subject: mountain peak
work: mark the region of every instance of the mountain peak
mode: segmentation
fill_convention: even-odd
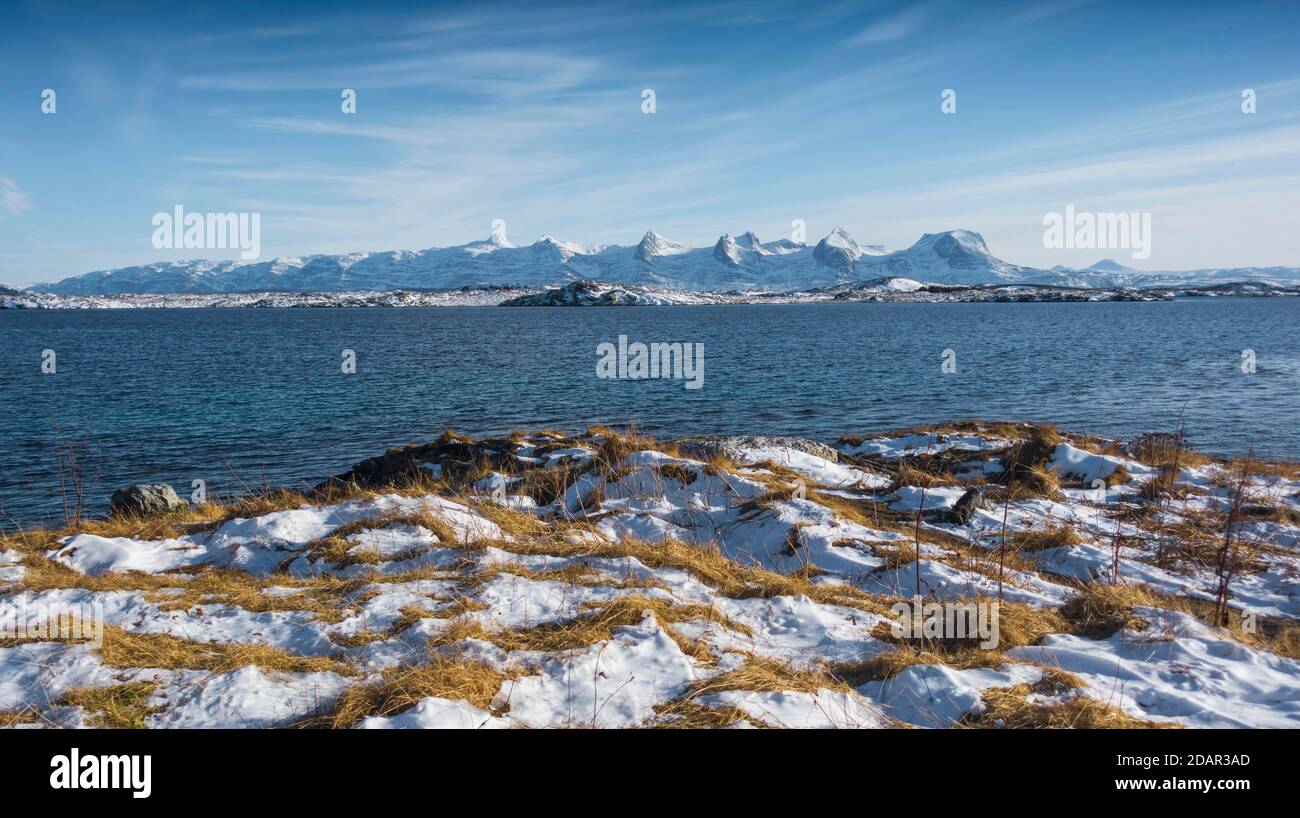
[[[747,231],[735,239],[737,245],[744,250],[748,251],[761,256],[766,256],[773,255],[773,251],[763,245],[756,233],[752,231]]]
[[[836,226],[822,241],[830,246],[843,248],[858,251],[859,247],[856,242],[844,228]]]
[[[819,242],[815,248],[813,255],[815,260],[825,266],[843,273],[852,273],[857,258],[862,255],[861,249],[848,233],[843,228],[837,227],[829,234]]]
[[[722,263],[734,266],[740,266],[741,260],[741,251],[737,242],[730,234],[724,233],[714,246],[713,257]]]
[[[925,233],[914,246],[918,248],[925,246],[956,246],[966,250],[984,254],[988,253],[987,246],[981,234],[977,232],[963,229],[957,229],[936,233]]]
[[[503,227],[492,231],[487,239],[471,242],[463,247],[472,255],[491,252],[498,249],[508,249],[517,247],[508,240]]]
[[[649,263],[656,257],[681,254],[689,249],[656,233],[653,229],[648,229],[635,251],[635,255],[639,260]]]
[[[1084,269],[1097,271],[1116,272],[1137,272],[1134,268],[1128,267],[1112,259],[1107,258],[1100,260],[1089,267]]]
[[[531,247],[534,253],[540,258],[548,258],[556,260],[562,263],[567,261],[574,256],[588,251],[585,247],[572,243],[559,241],[547,234],[540,237]]]

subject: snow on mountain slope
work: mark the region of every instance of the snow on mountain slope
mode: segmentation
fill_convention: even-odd
[[[488,286],[545,287],[592,279],[628,286],[651,286],[693,291],[768,290],[803,290],[895,278],[938,284],[969,285],[1029,284],[1103,288],[1186,285],[1246,280],[1286,284],[1300,279],[1300,268],[1201,269],[1190,273],[1139,272],[1105,260],[1083,270],[1061,267],[1045,270],[1010,264],[991,254],[979,233],[961,230],[925,234],[909,248],[895,252],[859,243],[839,226],[813,246],[787,239],[764,243],[750,230],[735,237],[726,232],[711,246],[692,249],[649,230],[637,245],[581,245],[543,236],[531,245],[515,245],[499,230],[486,239],[458,246],[420,250],[281,257],[255,262],[197,260],[154,263],[91,273],[29,288],[35,292],[76,296],[180,293],[307,292],[433,290]]]
[[[1080,270],[1061,268],[1050,271],[1037,271],[1023,282],[1058,286],[1100,288],[1133,288],[1207,286],[1246,282],[1292,289],[1300,279],[1300,268],[1284,267],[1207,268],[1186,271],[1139,271],[1126,268],[1121,272],[1094,265],[1094,267]]]
[[[857,259],[886,252],[879,246],[860,245],[839,227],[819,246],[832,248],[824,251],[787,239],[765,244],[751,231],[724,235],[711,247],[689,248],[650,229],[636,246],[590,246],[543,237],[529,246],[514,245],[499,230],[487,239],[459,246],[421,250],[284,257],[254,262],[199,260],[155,263],[113,270],[103,270],[32,287],[33,292],[85,296],[157,293],[219,293],[265,291],[310,291],[315,292],[410,289],[447,289],[470,286],[527,286],[560,285],[577,280],[594,279],[620,284],[711,291],[742,289],[797,289],[858,281],[854,268]]]
[[[898,276],[934,283],[955,284],[998,284],[1020,281],[1040,271],[1007,263],[990,254],[981,234],[965,230],[957,230],[940,233],[923,235],[912,247],[895,253],[861,259],[856,266],[857,271],[881,277]]]

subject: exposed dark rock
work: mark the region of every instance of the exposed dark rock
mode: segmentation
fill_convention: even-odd
[[[135,484],[115,491],[111,496],[110,503],[113,513],[146,516],[188,507],[188,503],[179,497],[169,484]]]
[[[983,504],[983,491],[977,487],[968,490],[959,498],[953,508],[952,514],[956,522],[961,525],[968,525],[975,511]]]
[[[479,441],[457,438],[450,438],[427,444],[416,444],[400,448],[391,448],[383,454],[360,461],[346,472],[329,477],[314,488],[318,492],[325,492],[333,488],[354,486],[373,489],[410,484],[431,477],[455,480],[485,465],[507,471],[514,462],[514,444],[506,439],[487,439]]]

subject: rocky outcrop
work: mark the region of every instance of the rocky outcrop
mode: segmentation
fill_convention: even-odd
[[[507,439],[488,439],[477,441],[444,435],[439,441],[427,444],[416,444],[400,448],[390,448],[383,454],[360,461],[347,471],[327,478],[315,487],[315,491],[323,493],[335,488],[347,487],[380,488],[406,485],[429,479],[457,479],[485,465],[492,467],[505,467],[513,462],[515,445]]]
[[[113,513],[146,516],[167,512],[187,507],[189,503],[179,497],[169,484],[135,484],[115,491],[111,496],[110,503]]]

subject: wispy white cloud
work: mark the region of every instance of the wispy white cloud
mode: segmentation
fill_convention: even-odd
[[[930,8],[927,4],[905,8],[882,17],[874,21],[861,30],[847,42],[852,45],[879,44],[901,40],[913,33],[926,20],[930,13]]]
[[[1047,1],[1034,4],[1012,16],[1010,22],[1014,23],[1025,22],[1035,22],[1058,16],[1093,4],[1097,0],[1045,0]]]
[[[31,209],[31,202],[29,194],[21,190],[13,180],[7,177],[0,177],[0,207],[12,215],[16,215]]]

